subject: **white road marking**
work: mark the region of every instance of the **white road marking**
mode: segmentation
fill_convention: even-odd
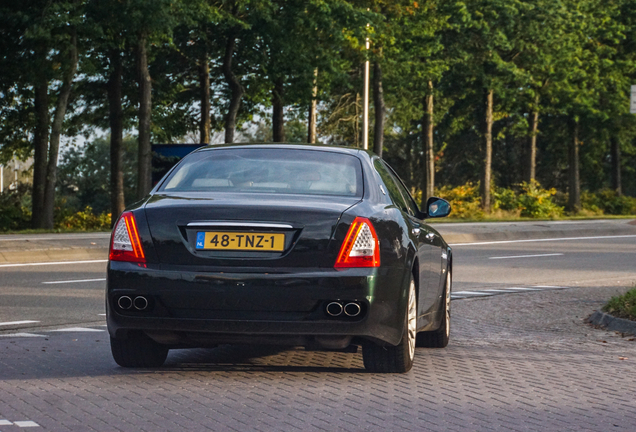
[[[44,335],[42,335],[30,333],[14,333],[12,334],[0,334],[0,337],[47,337]]]
[[[565,289],[569,287],[553,286],[536,286],[532,287],[515,287],[496,289],[485,289],[477,291],[459,291],[451,293],[451,299],[461,299],[506,294],[523,293],[521,292],[561,289]]]
[[[540,254],[530,255],[510,256],[490,257],[489,258],[489,259],[494,260],[504,259],[523,258],[543,257],[554,256],[561,256],[565,254],[561,253],[554,253],[552,254]]]
[[[50,240],[71,239],[75,240],[92,239],[105,239],[109,238],[111,234],[107,232],[102,233],[104,234],[88,234],[90,235],[82,234],[67,234],[69,235],[58,234],[54,236],[44,237],[34,237],[22,236],[20,237],[0,236],[0,242],[9,241],[45,241]]]
[[[40,425],[35,422],[31,421],[17,421],[13,424],[21,428],[28,427],[39,427]]]
[[[3,264],[0,264],[0,268],[7,267],[15,267],[36,266],[59,265],[75,264],[94,263],[104,263],[109,261],[107,260],[84,260],[80,261],[73,261],[51,262],[29,263]]]
[[[25,324],[37,323],[40,321],[28,320],[24,320],[22,321],[4,322],[0,322],[0,326],[18,325]]]
[[[513,240],[482,242],[462,243],[458,243],[450,244],[450,246],[476,246],[498,244],[518,243],[533,242],[540,242],[563,241],[588,240],[599,239],[606,239],[629,238],[636,238],[636,235],[620,235],[616,236],[605,236],[583,237],[554,238],[544,239],[535,239]]]
[[[459,295],[473,295],[480,296],[489,295],[487,291],[461,291],[457,292],[453,292],[452,294]]]
[[[61,284],[72,283],[91,282],[104,281],[107,279],[105,278],[99,278],[97,279],[89,279],[77,280],[57,281],[52,281],[42,282],[42,284]]]
[[[104,330],[76,327],[70,327],[72,328],[67,328],[55,330],[51,330],[54,332],[103,332]]]
[[[541,289],[536,288],[518,287],[514,287],[510,288],[507,288],[507,290],[520,291],[540,291]]]
[[[0,419],[0,426],[5,426],[12,425],[13,423],[9,421],[4,419]]]
[[[511,293],[518,292],[517,290],[513,288],[514,289],[492,289],[484,290],[484,292],[488,292],[503,293]]]

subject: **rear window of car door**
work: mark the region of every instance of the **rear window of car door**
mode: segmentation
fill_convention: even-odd
[[[395,205],[403,211],[411,215],[415,214],[408,202],[408,194],[406,199],[401,189],[404,189],[400,182],[380,158],[374,160],[374,168],[379,175],[387,189],[389,196]]]
[[[383,161],[384,165],[386,166],[393,178],[396,183],[398,188],[401,192],[404,199],[409,209],[409,213],[412,215],[417,215],[419,212],[419,208],[412,196],[408,190],[392,168],[385,162]]]

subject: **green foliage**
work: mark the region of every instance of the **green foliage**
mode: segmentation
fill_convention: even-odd
[[[505,188],[496,188],[492,196],[495,202],[493,207],[495,210],[499,209],[507,211],[513,211],[517,210],[518,206],[518,199],[517,195],[514,190]]]
[[[483,218],[484,214],[480,207],[479,184],[475,185],[471,183],[452,188],[447,186],[444,186],[436,190],[436,195],[449,201],[452,209],[451,218],[468,219],[478,219]]]
[[[6,191],[0,195],[0,232],[5,231],[11,231],[27,229],[30,225],[31,216],[31,212],[29,208],[30,198],[25,187],[21,187],[18,191]]]
[[[61,156],[60,165],[58,169],[58,183],[59,199],[65,200],[61,207],[67,208],[73,213],[81,210],[88,206],[100,214],[110,210],[110,162],[109,141],[105,138],[99,138],[82,146],[70,146]],[[134,201],[135,193],[134,187],[135,183],[137,154],[135,140],[128,136],[124,141],[124,185],[125,201],[129,203]]]
[[[620,296],[615,296],[610,299],[607,304],[603,307],[603,311],[616,317],[621,318],[628,319],[636,321],[636,288],[628,291],[624,294]]]
[[[84,210],[64,216],[56,224],[56,228],[64,230],[83,231],[108,231],[111,227],[111,214],[106,212],[99,214],[95,214],[90,206],[86,206]]]
[[[552,198],[556,193],[556,189],[544,189],[536,182],[529,183],[523,182],[520,186],[521,192],[517,199],[517,206],[521,211],[520,215],[524,217],[547,219],[545,218],[557,218],[563,214],[563,208],[557,205]]]
[[[556,193],[555,189],[544,190],[537,182],[527,183],[523,182],[519,185],[517,190],[502,188],[496,188],[492,195],[494,200],[493,209],[500,212],[499,216],[512,218],[517,217],[548,219],[557,218],[563,215],[563,207],[556,204],[553,198]],[[436,191],[437,195],[451,202],[452,210],[451,217],[463,219],[480,219],[485,217],[484,213],[480,210],[479,186],[469,183],[454,188],[442,187]]]
[[[584,192],[582,195],[582,205],[584,210],[611,215],[636,215],[636,198],[617,194],[616,191],[606,189],[596,193]]]
[[[246,139],[271,141],[272,83],[283,81],[287,141],[306,141],[306,113],[313,96],[314,73],[317,69],[318,140],[325,143],[360,146],[362,131],[362,66],[365,59],[381,64],[386,108],[385,157],[416,194],[424,183],[424,124],[426,95],[434,95],[434,153],[439,193],[453,200],[455,218],[482,218],[475,183],[483,171],[484,90],[495,89],[495,106],[493,132],[493,208],[504,215],[538,218],[559,218],[568,183],[568,144],[572,139],[571,120],[579,121],[582,199],[586,214],[636,214],[636,118],[628,111],[629,86],[636,81],[636,11],[631,0],[567,0],[422,0],[107,0],[3,2],[0,11],[0,161],[32,157],[36,120],[33,88],[43,80],[48,86],[48,113],[54,112],[71,32],[77,30],[80,64],[62,134],[70,136],[110,127],[107,87],[117,58],[122,62],[123,129],[135,130],[139,100],[135,48],[141,37],[148,41],[149,68],[152,81],[152,142],[195,141],[201,115],[200,65],[207,63],[210,69],[212,130],[222,131],[232,91],[222,66],[230,37],[237,42],[232,56],[232,69],[244,91],[236,122]],[[99,215],[109,210],[109,142],[98,140],[62,154],[57,188],[63,200],[58,219],[91,207]],[[543,186],[521,183],[529,178],[526,168],[531,117],[539,113],[536,176]],[[624,197],[612,192],[609,141],[620,143]],[[127,201],[134,197],[136,146],[127,139],[124,171]],[[22,204],[11,203],[1,217],[23,224]],[[363,48],[368,35],[371,50]]]
[[[535,187],[522,185],[524,192],[519,195],[517,199],[518,207],[521,217],[548,219],[557,218],[563,215],[563,207],[558,205],[552,198],[556,193],[555,189],[546,190],[539,187]]]

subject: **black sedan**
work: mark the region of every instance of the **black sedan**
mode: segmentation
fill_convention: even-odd
[[[429,198],[426,211],[421,211],[398,176],[380,157],[360,149],[323,146],[264,144],[204,147],[184,158],[165,176],[147,197],[125,211],[113,229],[107,275],[107,320],[113,358],[123,367],[157,367],[163,364],[170,348],[213,347],[219,344],[268,344],[302,346],[311,349],[353,351],[361,345],[365,369],[375,372],[406,372],[412,368],[415,346],[444,348],[449,341],[452,256],[450,247],[424,219],[449,215],[451,205],[439,198]]]

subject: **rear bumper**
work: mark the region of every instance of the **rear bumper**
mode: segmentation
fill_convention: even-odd
[[[219,343],[275,343],[310,346],[315,344],[324,347],[344,345],[353,338],[364,338],[393,345],[398,344],[402,336],[405,306],[404,269],[379,268],[371,269],[322,270],[275,269],[279,273],[263,272],[199,272],[162,269],[158,266],[148,266],[119,262],[109,262],[106,299],[108,329],[112,337],[125,337],[128,331],[141,330],[160,342],[177,345],[201,346]],[[331,317],[325,311],[325,305],[332,301],[356,302],[362,306],[362,313],[357,317]],[[116,304],[121,296],[135,297],[142,296],[148,299],[148,308],[142,311],[133,309],[124,310]]]

